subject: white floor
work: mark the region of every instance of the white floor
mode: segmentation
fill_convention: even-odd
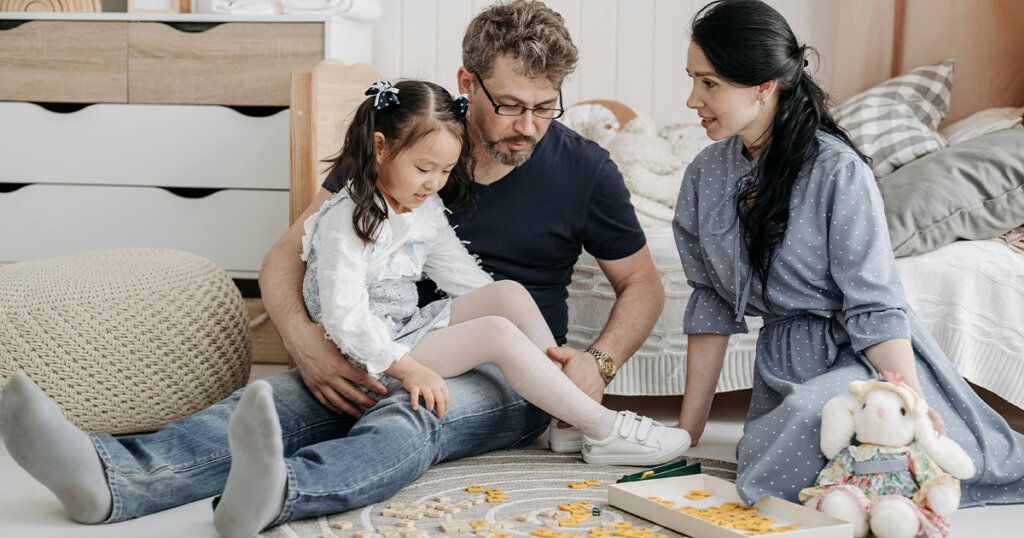
[[[76,524],[67,519],[55,497],[18,467],[0,443],[0,537],[65,538],[69,536],[91,538],[181,537],[212,538],[216,536],[211,523],[212,510],[208,499],[142,518],[110,525],[86,526]],[[735,461],[735,446],[742,432],[742,424],[749,393],[739,392],[719,395],[713,407],[711,421],[699,445],[689,455]],[[953,536],[998,538],[1024,536],[1024,505],[1010,505],[958,510],[953,517]],[[629,408],[640,411],[664,422],[674,423],[677,419],[679,399],[671,397],[658,398],[608,397],[606,404],[614,408]],[[276,366],[261,366],[254,369],[253,378],[271,374],[284,369]]]

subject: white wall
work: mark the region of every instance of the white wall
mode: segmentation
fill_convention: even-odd
[[[651,116],[659,126],[680,122],[697,122],[697,115],[684,106],[692,84],[684,72],[689,23],[692,16],[708,0],[547,0],[547,4],[563,15],[580,55],[577,71],[567,79],[562,91],[567,105],[590,99],[612,99]],[[381,0],[383,14],[373,25],[373,66],[386,78],[421,78],[436,81],[454,92],[456,71],[461,66],[461,42],[465,28],[474,15],[492,2],[488,0]],[[828,34],[835,10],[831,0],[767,0],[785,16],[800,40],[815,46],[827,57]]]

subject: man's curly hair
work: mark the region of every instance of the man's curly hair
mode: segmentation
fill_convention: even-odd
[[[561,15],[539,1],[514,0],[510,2],[500,2],[485,9],[472,20],[467,28],[463,42],[463,66],[485,79],[489,76],[496,56],[510,52],[519,65],[519,72],[529,78],[544,78],[552,82],[555,87],[560,87],[566,76],[574,71],[577,63],[577,48],[573,43]]]

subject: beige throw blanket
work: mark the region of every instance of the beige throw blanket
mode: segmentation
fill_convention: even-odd
[[[995,238],[997,240],[1004,242],[1012,248],[1019,251],[1024,252],[1024,224]]]

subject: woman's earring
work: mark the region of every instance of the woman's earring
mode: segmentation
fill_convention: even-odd
[[[763,108],[765,105],[766,104],[764,100],[759,99],[758,102],[759,102],[759,106]]]

